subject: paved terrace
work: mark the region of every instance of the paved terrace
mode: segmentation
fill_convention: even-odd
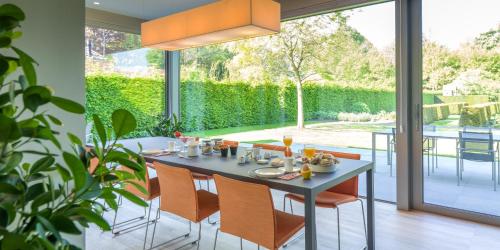
[[[424,185],[424,202],[445,206],[500,216],[500,186],[497,192],[493,191],[493,183],[491,175],[491,164],[465,161],[465,169],[461,185],[457,187],[456,170],[456,161],[453,153],[455,145],[453,140],[438,140],[439,147],[438,168],[428,177],[426,164],[425,166]],[[272,140],[280,140],[283,134],[293,134],[295,151],[305,144],[321,145],[319,149],[347,152],[360,153],[363,160],[371,160],[371,132],[365,130],[349,129],[349,124],[345,124],[344,128],[332,128],[323,124],[309,125],[305,130],[298,130],[293,127],[270,129],[232,134],[221,136],[225,139],[243,141]],[[396,198],[396,183],[395,172],[390,176],[387,163],[386,142],[385,137],[380,136],[377,140],[377,171],[375,175],[375,195],[377,199],[395,202]],[[360,178],[360,191],[362,195],[365,191],[364,176]],[[393,170],[397,169],[394,164]],[[273,144],[282,144],[278,142]]]

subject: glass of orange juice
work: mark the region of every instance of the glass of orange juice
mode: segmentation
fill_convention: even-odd
[[[315,148],[311,145],[305,145],[304,148],[303,153],[304,151],[304,156],[309,160],[311,160],[314,156],[316,152]]]
[[[283,143],[284,143],[286,147],[290,147],[292,144],[293,140],[291,135],[284,135],[283,138]]]

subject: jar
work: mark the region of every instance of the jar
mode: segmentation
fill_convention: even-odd
[[[213,150],[213,148],[212,141],[210,140],[203,140],[202,143],[202,154],[211,154]]]
[[[220,147],[222,144],[223,140],[219,138],[214,138],[216,139],[212,139],[213,145],[212,143],[213,147],[213,150],[216,151],[220,151]]]

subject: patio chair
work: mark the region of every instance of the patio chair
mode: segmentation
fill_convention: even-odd
[[[396,128],[392,128],[391,131],[391,136],[388,143],[388,150],[387,161],[390,168],[390,175],[392,178],[393,174],[393,152],[395,152],[396,148]]]
[[[437,154],[436,139],[427,137],[423,137],[423,154],[427,156],[427,168],[429,177],[431,172],[430,170],[431,164],[432,166],[432,172],[434,172],[434,169],[437,168]],[[392,128],[391,138],[388,144],[389,147],[388,152],[388,164],[390,167],[390,176],[393,176],[393,153],[396,152],[396,128]],[[436,126],[424,126],[423,129],[425,131],[429,131],[436,132]],[[432,159],[432,163],[431,162]]]
[[[435,138],[431,137],[425,137],[424,135],[423,140],[423,154],[427,156],[427,173],[429,177],[431,172],[430,167],[432,163],[432,173],[434,173],[435,167],[436,169],[438,165],[437,160],[438,162],[437,153],[437,141]],[[423,131],[433,132],[437,132],[436,126],[428,125],[423,126]]]
[[[464,169],[464,160],[479,162],[491,162],[492,172],[492,177],[494,189],[496,192],[497,180],[497,175],[496,173],[497,169],[495,164],[496,162],[496,154],[498,154],[498,147],[495,151],[493,144],[493,135],[490,128],[489,132],[477,132],[467,131],[468,129],[464,127],[464,131],[459,131],[459,141],[457,151],[459,159],[459,163],[457,166],[457,185],[460,185],[460,181],[462,180]]]

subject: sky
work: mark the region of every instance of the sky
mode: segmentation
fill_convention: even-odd
[[[500,25],[500,0],[423,0],[423,29],[424,37],[453,49],[459,48],[460,44],[470,41],[480,34]],[[390,2],[359,8],[351,11],[351,17],[348,23],[355,28],[372,42],[377,48],[382,49],[392,45],[395,40],[395,6],[394,2]]]

